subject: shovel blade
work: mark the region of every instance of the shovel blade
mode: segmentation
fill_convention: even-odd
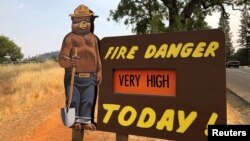
[[[69,128],[74,124],[75,120],[75,108],[61,108],[61,115],[62,121],[65,126]]]

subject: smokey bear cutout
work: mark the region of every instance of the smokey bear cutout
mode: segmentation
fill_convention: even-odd
[[[71,76],[74,75],[74,82],[72,98],[70,107],[75,108],[75,122],[72,128],[75,129],[83,129],[96,130],[96,124],[94,120],[94,116],[96,100],[97,95],[98,87],[101,82],[102,78],[102,68],[99,51],[99,40],[97,36],[93,34],[94,30],[94,20],[99,16],[95,16],[93,11],[91,11],[88,7],[84,5],[79,5],[74,11],[74,13],[70,15],[72,22],[72,31],[65,36],[62,45],[61,50],[59,54],[59,63],[61,67],[65,69],[64,82],[66,102],[66,106],[69,101],[69,94],[70,88]],[[77,56],[74,55],[74,49],[77,48]],[[76,73],[72,74],[73,67],[75,72]]]

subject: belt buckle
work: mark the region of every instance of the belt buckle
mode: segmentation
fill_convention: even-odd
[[[79,77],[84,77],[82,78],[90,77],[90,73],[79,73]]]

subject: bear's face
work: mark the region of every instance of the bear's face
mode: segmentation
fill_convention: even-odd
[[[86,34],[90,32],[91,24],[91,18],[86,16],[87,17],[72,17],[72,32],[78,34],[82,34],[82,35]]]

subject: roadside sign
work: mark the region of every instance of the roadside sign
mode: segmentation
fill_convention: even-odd
[[[207,141],[207,126],[215,124],[226,124],[226,105],[225,62],[225,40],[224,33],[220,30],[202,30],[196,31],[169,33],[146,35],[138,35],[115,37],[109,37],[102,39],[100,51],[103,68],[103,82],[100,87],[100,91],[98,109],[98,130],[114,132],[121,134],[129,134],[159,138],[182,141],[190,140]]]

